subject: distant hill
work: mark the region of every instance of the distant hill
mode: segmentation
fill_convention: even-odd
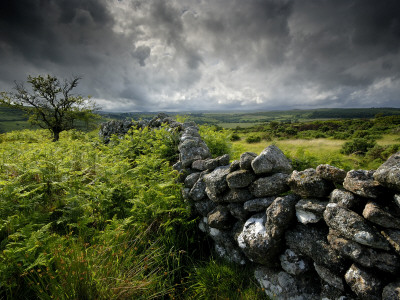
[[[185,117],[189,120],[195,121],[198,124],[205,124],[220,125],[229,123],[235,125],[247,124],[249,125],[263,123],[273,121],[289,122],[322,119],[344,119],[365,118],[369,119],[378,116],[383,116],[400,115],[400,108],[323,108],[319,109],[302,110],[298,109],[294,110],[269,111],[217,112],[206,111],[202,112],[167,112],[171,117],[180,116]],[[0,106],[0,133],[29,128],[36,128],[29,124],[28,119],[22,111],[2,106]],[[136,120],[143,119],[150,119],[160,112],[98,112],[101,117],[101,121],[105,121],[111,119],[117,120],[130,119]]]

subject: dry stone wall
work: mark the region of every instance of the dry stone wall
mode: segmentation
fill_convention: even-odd
[[[184,184],[183,195],[200,217],[199,228],[213,239],[217,254],[237,264],[252,264],[255,269],[254,275],[269,297],[279,299],[400,299],[400,152],[393,155],[377,171],[353,170],[348,172],[329,165],[321,165],[316,168],[302,171],[292,170],[291,163],[277,146],[271,145],[259,154],[248,152],[241,154],[240,160],[231,162],[228,155],[212,158],[208,146],[202,141],[195,123],[180,124],[182,132],[179,148],[179,160],[173,167],[182,174]]]

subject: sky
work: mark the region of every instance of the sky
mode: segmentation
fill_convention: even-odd
[[[300,109],[339,107],[400,107],[400,1],[394,0],[139,0],[0,0],[0,91],[11,91],[15,81],[22,82],[30,76],[51,74],[60,78],[82,77],[76,92],[84,96],[90,95],[103,110],[124,112],[137,111],[251,110]]]

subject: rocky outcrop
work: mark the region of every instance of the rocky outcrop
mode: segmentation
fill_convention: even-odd
[[[158,127],[165,124],[180,131],[179,160],[173,167],[181,173],[183,185],[182,194],[199,218],[199,228],[213,240],[215,252],[230,261],[240,264],[249,264],[255,267],[254,276],[271,299],[399,299],[400,285],[400,152],[394,155],[376,171],[352,170],[348,172],[330,165],[321,165],[316,168],[302,171],[292,171],[291,163],[277,146],[270,146],[263,150],[260,155],[250,152],[243,153],[239,160],[231,162],[228,155],[213,158],[207,146],[201,138],[197,125],[191,122],[179,124],[162,114],[151,121],[132,125],[139,129],[145,124]],[[122,128],[124,133],[129,125],[108,125],[103,128]]]

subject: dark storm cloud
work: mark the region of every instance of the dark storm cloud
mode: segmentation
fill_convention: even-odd
[[[92,95],[108,109],[132,110],[183,109],[258,109],[296,107],[345,106],[399,106],[400,88],[400,2],[395,0],[306,0],[302,1],[284,0],[218,0],[2,0],[0,6],[0,89],[9,88],[15,79],[22,80],[29,74],[51,73],[65,78],[75,73],[83,76],[79,92]]]

